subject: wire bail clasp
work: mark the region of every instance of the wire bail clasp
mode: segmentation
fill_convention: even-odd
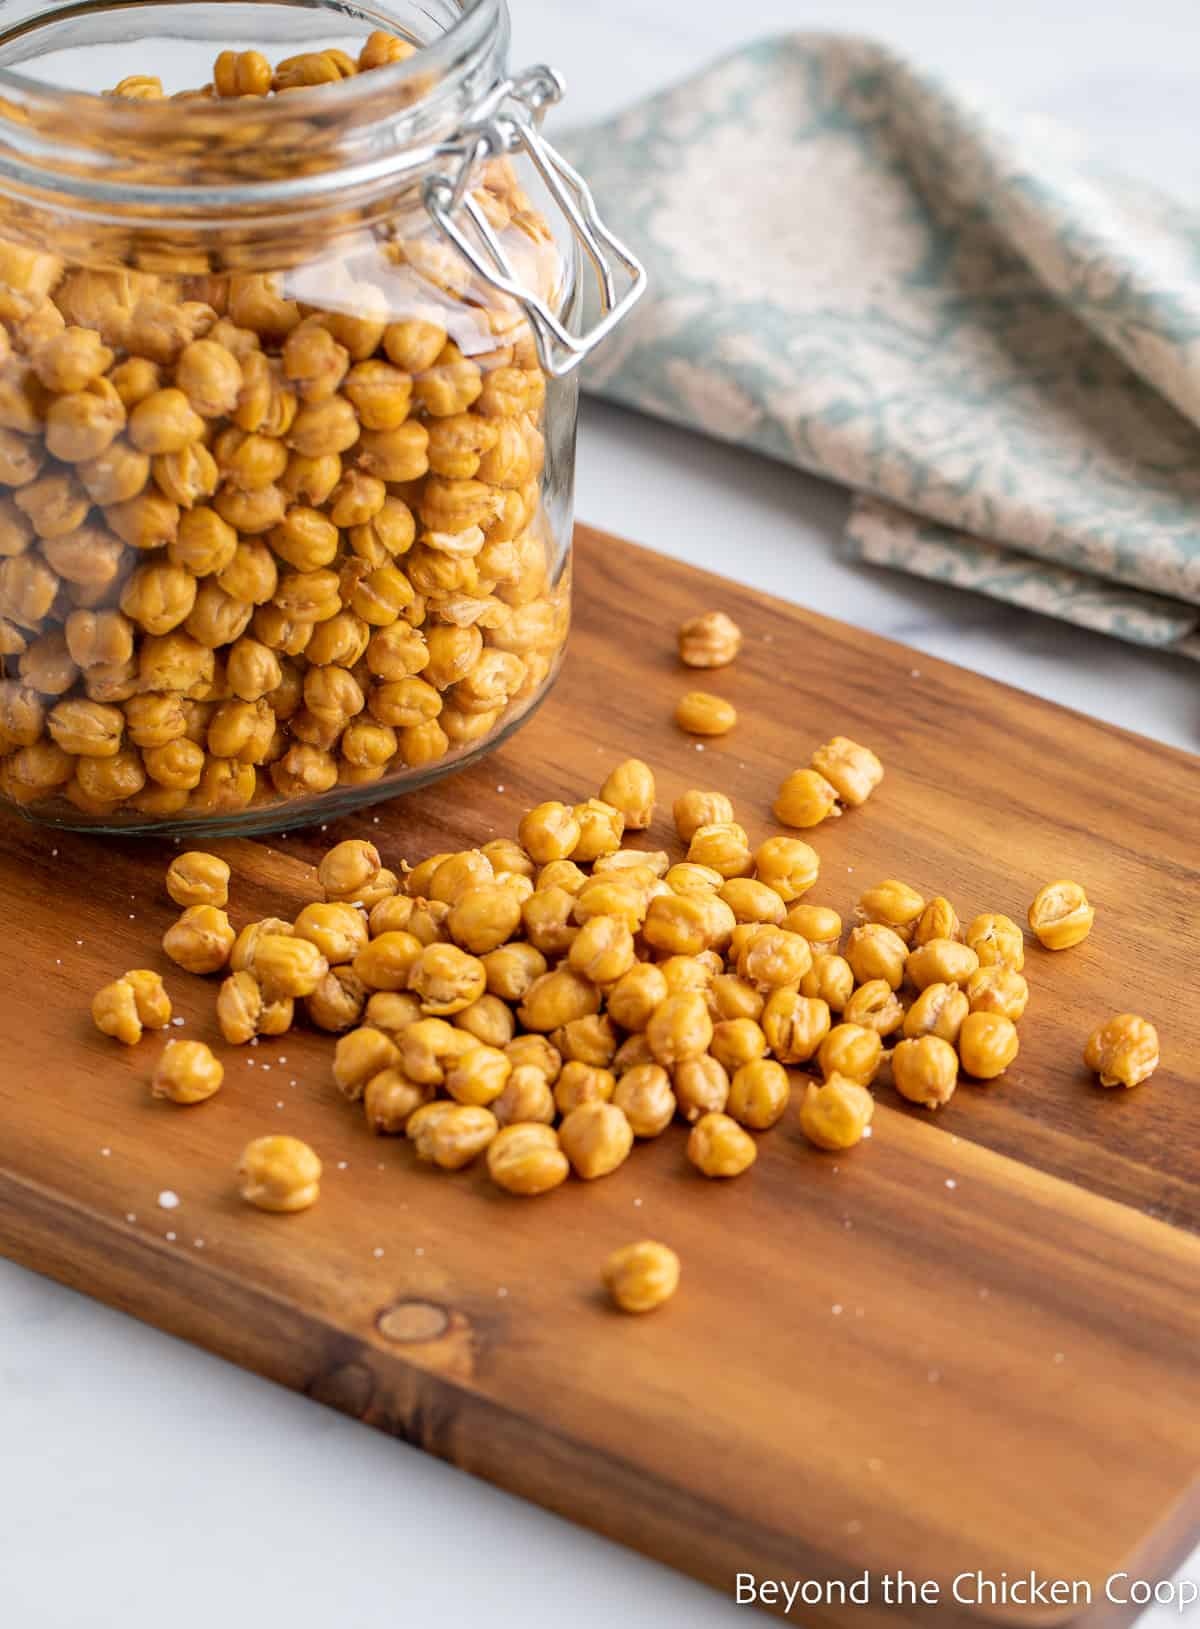
[[[435,225],[485,283],[516,301],[530,321],[541,366],[550,377],[566,377],[623,320],[646,289],[646,272],[640,260],[602,223],[588,184],[539,132],[544,111],[563,97],[563,81],[553,69],[540,64],[494,86],[451,151],[459,160],[456,172],[430,175],[423,184],[424,204]],[[544,299],[518,280],[498,238],[469,188],[478,166],[489,158],[518,151],[525,152],[584,249],[599,281],[600,315],[591,327],[574,336],[560,321]],[[479,240],[474,243],[455,218],[460,211],[468,217]]]

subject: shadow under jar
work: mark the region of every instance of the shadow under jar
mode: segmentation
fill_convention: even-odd
[[[642,292],[643,271],[597,219],[585,186],[540,137],[540,114],[562,89],[544,67],[510,78],[504,0],[392,0],[386,5],[151,3],[7,7],[0,49],[0,798],[41,820],[99,830],[249,831],[321,820],[421,784],[491,749],[533,711],[554,679],[568,632],[577,364]],[[600,318],[580,333],[581,274],[598,277]]]

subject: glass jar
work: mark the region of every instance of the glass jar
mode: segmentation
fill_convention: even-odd
[[[562,87],[545,67],[510,78],[504,0],[392,0],[366,10],[342,3],[6,5],[0,48],[0,798],[45,821],[100,830],[249,831],[324,819],[426,782],[490,750],[534,710],[554,680],[568,630],[577,363],[641,293],[642,268],[599,222],[586,187],[539,135],[540,115]],[[600,281],[602,317],[579,333],[581,247]]]

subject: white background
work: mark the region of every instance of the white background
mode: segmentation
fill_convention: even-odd
[[[723,1629],[746,1618],[724,1598],[303,1400],[0,1261],[0,1624],[5,1629],[212,1629],[212,1624],[294,1629],[382,1629],[484,1623],[503,1629],[609,1629],[613,1622]],[[837,5],[788,0],[605,0],[514,0],[515,61],[550,60],[569,75],[571,121],[604,115],[747,38],[795,27],[837,28],[879,35],[955,79],[1082,127],[1107,156],[1193,197],[1200,174],[1200,107],[1195,78],[1200,20],[1193,0],[1006,0],[843,0]],[[590,403],[580,438],[578,511],[584,519],[1193,750],[1200,732],[1200,669],[889,574],[839,565],[832,554],[846,499],[816,480]]]

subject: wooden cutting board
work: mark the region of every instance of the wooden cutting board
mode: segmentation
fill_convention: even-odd
[[[500,1195],[479,1170],[452,1177],[417,1165],[404,1141],[374,1139],[330,1084],[331,1039],[304,1031],[226,1055],[226,1088],[210,1104],[184,1112],[147,1095],[160,1037],[129,1051],[96,1034],[87,1015],[93,990],[131,965],[160,967],[190,1034],[214,1041],[213,984],[180,973],[155,948],[174,913],[161,887],[168,844],[88,839],[0,817],[0,921],[7,943],[0,1092],[0,1250],[31,1266],[707,1580],[732,1597],[736,1573],[791,1580],[869,1578],[870,1606],[796,1609],[808,1624],[928,1620],[930,1606],[882,1603],[884,1575],[939,1585],[942,1621],[1124,1622],[1136,1610],[1104,1599],[1110,1573],[1163,1578],[1196,1538],[1200,1503],[1200,1164],[1198,1154],[1200,761],[597,533],[579,530],[577,626],[557,692],[520,734],[484,763],[411,798],[285,839],[230,842],[235,926],[266,912],[289,914],[312,895],[312,865],[335,839],[366,834],[392,862],[507,835],[533,801],[593,795],[612,762],[636,752],[659,772],[660,813],[646,843],[671,847],[670,801],[691,784],[729,790],[753,838],[769,832],[773,790],[818,742],[840,731],[874,746],[888,774],[870,805],[816,831],[823,875],[811,897],[848,913],[862,887],[890,875],[951,896],[963,916],[998,908],[1020,919],[1040,883],[1067,874],[1086,884],[1098,921],[1085,946],[1055,957],[1031,945],[1026,969],[1033,991],[1016,1066],[994,1086],[964,1085],[936,1120],[881,1089],[872,1139],[839,1158],[806,1147],[791,1116],[764,1139],[754,1171],[733,1184],[706,1183],[686,1163],[676,1127],[604,1182],[570,1184],[535,1203]],[[672,727],[673,701],[691,682],[674,658],[674,631],[684,616],[720,605],[747,634],[737,666],[702,681],[738,704],[739,728],[700,746]],[[307,1138],[326,1163],[321,1204],[299,1217],[266,1217],[238,1201],[232,1172],[245,1141],[270,1130]],[[683,1257],[683,1286],[668,1308],[641,1320],[611,1312],[597,1289],[608,1251],[642,1235],[668,1240]],[[1099,1091],[1079,1062],[1084,1038],[1098,1019],[1131,1008],[1159,1024],[1164,1062],[1151,1084],[1134,1093]],[[1093,1603],[1020,1611],[952,1600],[955,1574],[1024,1576],[1090,1585]]]

